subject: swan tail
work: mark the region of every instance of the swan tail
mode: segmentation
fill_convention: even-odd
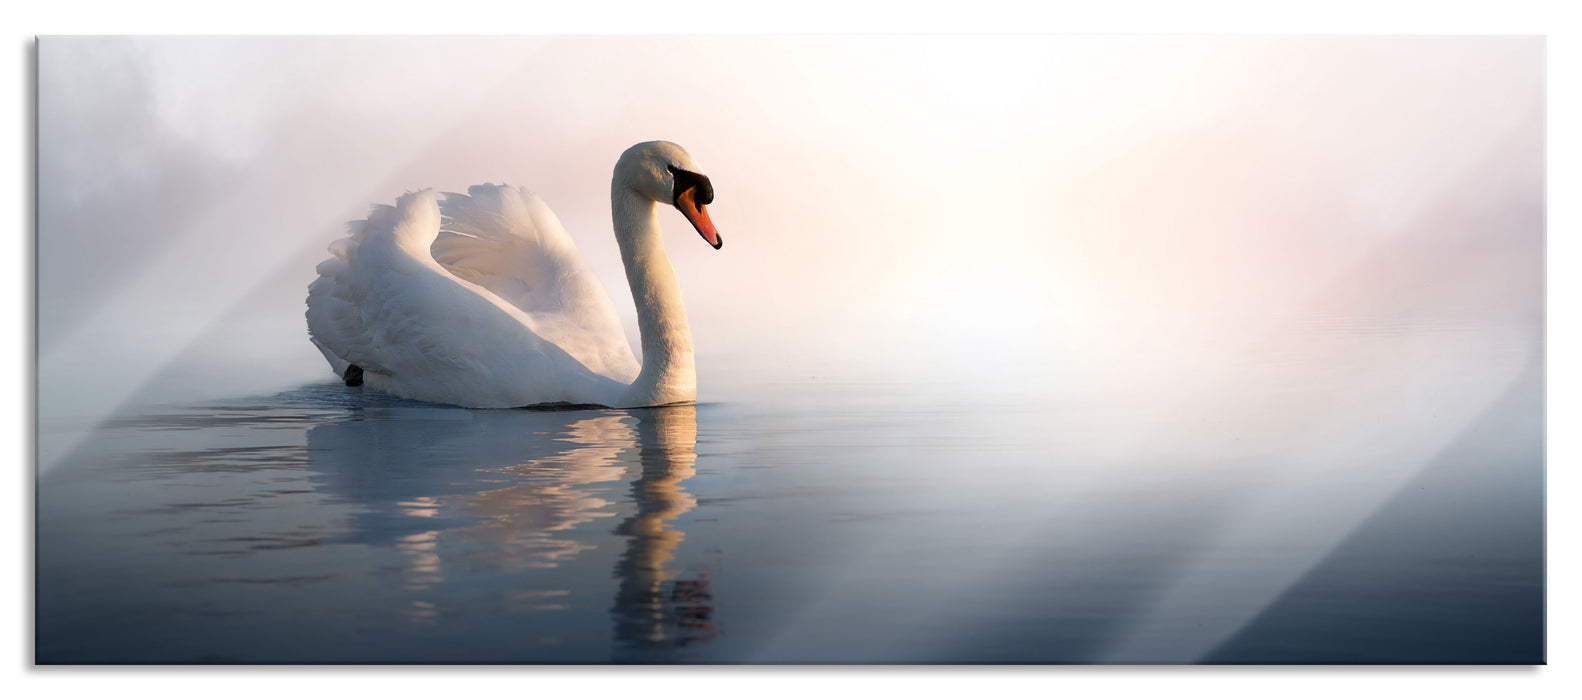
[[[346,236],[329,243],[328,250],[330,256],[316,266],[318,278],[309,284],[306,315],[310,339],[323,355],[333,371],[350,385],[349,369],[356,366],[360,377],[362,367],[378,368],[380,364],[373,358],[371,337],[361,310],[362,305],[367,301],[363,285],[359,284],[354,271],[358,250],[372,231],[379,227],[393,227],[396,217],[396,209],[388,205],[373,205],[367,219],[348,221],[345,225]]]

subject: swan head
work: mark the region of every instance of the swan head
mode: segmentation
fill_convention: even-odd
[[[716,249],[721,248],[723,242],[706,211],[706,206],[713,201],[713,190],[710,180],[687,152],[677,144],[665,141],[652,141],[637,144],[626,150],[617,162],[614,173],[615,187],[624,187],[655,202],[672,205],[684,215],[706,242]]]

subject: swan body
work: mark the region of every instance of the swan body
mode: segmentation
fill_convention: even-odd
[[[406,398],[478,408],[501,408],[559,404],[635,407],[695,402],[696,380],[692,343],[679,287],[661,241],[657,207],[660,202],[676,206],[715,249],[722,244],[703,207],[712,201],[712,186],[684,149],[658,140],[632,146],[618,160],[611,185],[612,219],[638,315],[644,362],[639,364],[626,340],[614,306],[553,212],[528,189],[489,184],[470,187],[466,195],[425,190],[401,196],[394,206],[376,205],[367,219],[348,223],[348,236],[332,243],[306,298],[310,338],[337,374],[375,389]]]

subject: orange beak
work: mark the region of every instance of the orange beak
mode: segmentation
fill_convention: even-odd
[[[696,188],[689,188],[676,198],[675,205],[694,227],[707,243],[719,250],[722,246],[722,239],[706,212],[705,206],[695,201]]]

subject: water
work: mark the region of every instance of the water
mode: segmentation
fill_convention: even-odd
[[[144,407],[103,424],[38,483],[36,660],[41,663],[323,663],[327,662],[662,663],[1540,663],[1543,659],[1543,371],[1531,338],[1459,324],[1408,325],[1353,322],[1327,342],[1258,348],[1259,363],[1237,363],[1235,382],[1211,373],[1149,392],[1070,395],[1041,386],[1004,387],[998,393],[912,383],[767,382],[736,398],[683,407],[619,411],[475,411],[403,401],[325,382],[247,399]]]

